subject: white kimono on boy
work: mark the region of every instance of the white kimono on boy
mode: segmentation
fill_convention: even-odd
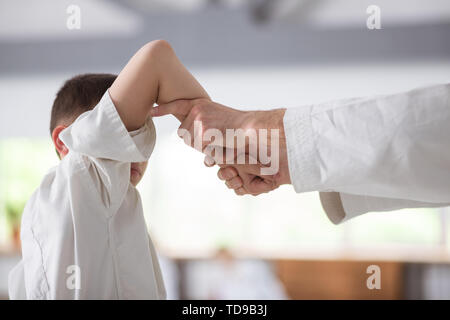
[[[9,274],[9,293],[11,299],[165,299],[165,291],[156,254],[148,234],[139,193],[130,182],[130,162],[148,161],[153,149],[156,135],[153,123],[150,117],[141,129],[131,132],[126,130],[107,91],[95,108],[79,116],[73,124],[61,132],[60,138],[69,149],[69,153],[56,167],[49,171],[25,207],[21,226],[22,260]]]

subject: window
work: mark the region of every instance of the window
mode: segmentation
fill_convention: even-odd
[[[52,146],[50,139],[13,138],[0,140],[0,242],[0,246],[7,246],[11,245],[11,239],[14,226],[19,222],[20,216],[20,212],[28,199],[39,184],[46,171],[57,163],[57,157]]]

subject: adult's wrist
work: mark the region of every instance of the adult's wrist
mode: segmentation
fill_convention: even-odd
[[[259,111],[249,111],[245,113],[242,128],[256,130],[258,137],[258,148],[265,145],[270,153],[273,141],[271,135],[271,130],[273,129],[278,130],[277,147],[279,168],[278,173],[274,175],[278,185],[291,183],[289,172],[287,156],[286,137],[284,127],[284,116],[287,109],[273,109],[275,110]],[[261,144],[259,140],[259,129],[266,129],[268,138],[266,142]]]
[[[246,129],[278,129],[284,133],[283,124],[283,119],[286,109],[273,109],[275,110],[255,111],[247,111],[243,113],[241,128]]]
[[[286,138],[285,130],[284,125],[284,117],[287,109],[278,109],[273,111],[272,116],[275,128],[279,130],[279,170],[275,177],[276,183],[279,185],[287,184],[291,184],[291,182],[288,164],[288,158]]]

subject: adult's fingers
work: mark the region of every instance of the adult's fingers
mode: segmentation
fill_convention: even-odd
[[[248,192],[253,195],[258,195],[264,193],[270,192],[278,187],[275,182],[274,180],[265,179],[260,177],[254,177],[245,187]]]
[[[255,175],[261,175],[260,169],[266,165],[264,165],[259,163],[257,159],[250,155],[245,153],[245,150],[236,149],[230,148],[224,148],[217,145],[209,144],[202,150],[208,159],[208,163],[211,166],[215,164],[222,165],[232,165],[238,167],[247,168],[244,170],[251,170],[247,172]]]
[[[184,142],[188,145],[195,148],[194,144],[195,138],[193,135],[194,133],[193,123],[195,118],[195,116],[193,113],[189,113],[181,122],[181,124],[178,129],[177,134],[182,138],[183,138]]]
[[[239,172],[241,172],[251,176],[256,176],[260,177],[264,179],[269,179],[269,180],[273,179],[273,176],[269,175],[262,175],[262,170],[265,166],[261,164],[257,163],[258,164],[249,164],[250,158],[252,157],[247,156],[247,157],[244,164],[239,163],[239,162],[236,164],[232,164],[235,169]]]
[[[236,194],[241,196],[247,194],[247,192],[244,187],[242,187],[234,190]]]
[[[231,178],[233,179],[226,180],[225,185],[230,189],[237,189],[243,186],[243,182],[240,176],[236,176],[236,177]]]
[[[234,149],[228,148],[224,148],[220,146],[216,145],[208,144],[203,150],[203,152],[206,156],[207,157],[213,161],[208,160],[212,165],[214,164],[223,165],[228,164],[232,164],[237,163],[233,160],[236,158],[237,151]]]
[[[218,174],[219,179],[224,180],[229,180],[233,178],[234,177],[238,176],[238,173],[236,169],[232,167],[225,167],[218,170]]]
[[[214,158],[211,157],[207,155],[205,155],[204,162],[205,166],[210,167],[214,166],[216,163],[214,159]]]
[[[179,99],[181,100],[177,100],[164,104],[162,104],[152,108],[150,112],[151,116],[158,117],[170,114],[174,115],[181,123],[189,113],[195,103],[195,99],[189,100],[183,99]]]

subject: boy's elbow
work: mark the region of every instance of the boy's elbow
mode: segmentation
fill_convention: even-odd
[[[168,41],[164,40],[155,40],[150,42],[149,42],[142,47],[141,50],[142,50],[147,54],[152,56],[157,55],[167,55],[168,53],[172,53],[174,52],[172,47]]]
[[[148,43],[158,48],[165,50],[173,50],[172,47],[168,41],[161,39],[157,40],[154,40]]]

